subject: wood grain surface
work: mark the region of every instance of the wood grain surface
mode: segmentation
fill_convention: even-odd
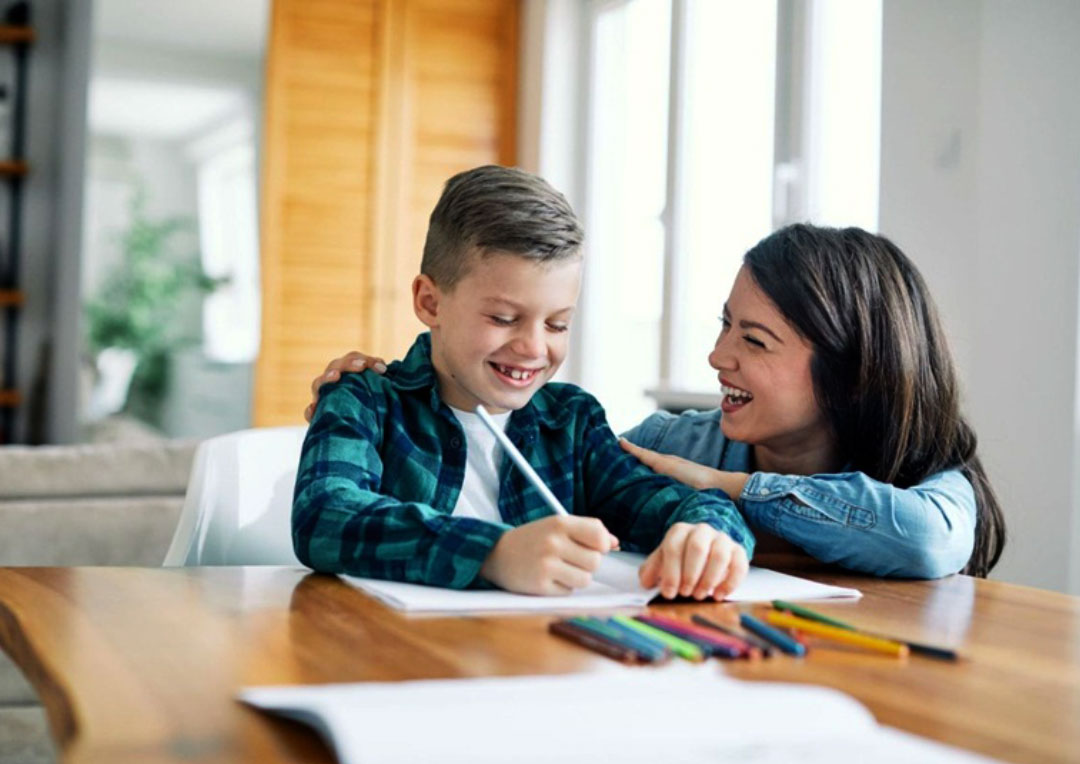
[[[308,729],[252,711],[233,700],[238,688],[253,685],[584,672],[607,666],[609,660],[547,634],[548,616],[416,617],[391,611],[338,579],[293,568],[0,568],[0,645],[20,665],[42,697],[54,735],[67,762],[333,762],[328,750]],[[964,658],[955,665],[913,656],[903,661],[847,649],[812,649],[808,659],[778,658],[754,662],[708,662],[699,668],[744,678],[816,683],[847,691],[872,710],[879,722],[1010,761],[1066,762],[1080,759],[1080,600],[1064,595],[960,576],[932,582],[889,582],[841,574],[821,566],[807,565],[786,569],[822,581],[861,588],[862,600],[815,605],[818,610],[891,635],[959,648]],[[666,603],[652,606],[653,611],[734,621],[739,608],[729,604]]]

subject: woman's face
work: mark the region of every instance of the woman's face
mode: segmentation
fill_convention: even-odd
[[[787,455],[827,448],[832,439],[827,423],[815,399],[810,368],[813,353],[811,345],[789,324],[777,308],[758,287],[745,266],[740,269],[723,312],[721,332],[708,361],[717,372],[724,392],[722,426],[725,436]]]

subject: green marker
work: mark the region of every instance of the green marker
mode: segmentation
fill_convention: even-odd
[[[840,628],[853,631],[857,630],[854,626],[831,618],[806,608],[781,600],[773,600],[772,605],[776,610],[787,611],[807,619],[834,626]]]
[[[622,625],[663,644],[670,649],[677,655],[685,659],[693,661],[702,661],[705,657],[704,652],[694,644],[636,620],[622,615],[614,615],[612,620]]]

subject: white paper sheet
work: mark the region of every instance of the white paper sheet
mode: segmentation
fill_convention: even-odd
[[[391,607],[409,612],[479,613],[484,612],[559,612],[643,607],[658,593],[658,589],[645,589],[639,583],[637,570],[645,558],[641,555],[615,551],[605,557],[590,586],[565,596],[543,597],[517,594],[500,590],[456,590],[390,581],[344,576],[346,581]],[[859,590],[826,585],[765,569],[751,567],[746,579],[727,599],[736,602],[768,601],[773,599],[800,600],[832,598],[859,598]]]
[[[242,702],[313,725],[330,742],[342,764],[413,762],[469,764],[614,761],[623,764],[655,764],[660,761],[777,763],[782,762],[925,762],[929,764],[974,764],[988,759],[878,726],[869,712],[854,699],[831,689],[802,685],[735,681],[704,667],[677,664],[661,670],[627,670],[570,676],[441,680],[246,689],[239,694]]]

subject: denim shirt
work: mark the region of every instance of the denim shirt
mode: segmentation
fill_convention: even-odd
[[[879,576],[937,578],[962,570],[973,551],[976,504],[972,486],[959,469],[950,469],[931,476],[915,486],[904,490],[854,471],[806,476],[753,472],[737,502],[752,529],[771,532],[821,560]],[[674,415],[658,411],[623,436],[633,443],[663,453],[675,455],[725,471],[751,472],[752,448],[748,444],[727,439],[720,428],[721,410]]]

